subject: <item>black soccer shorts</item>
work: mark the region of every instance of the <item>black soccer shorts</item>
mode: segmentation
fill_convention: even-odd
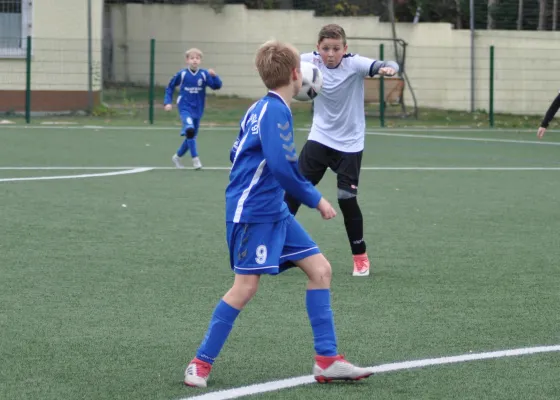
[[[320,182],[328,167],[337,175],[337,188],[357,195],[362,157],[362,151],[349,153],[333,149],[318,142],[309,139],[302,148],[299,158],[299,168],[302,175],[312,183],[316,185]]]

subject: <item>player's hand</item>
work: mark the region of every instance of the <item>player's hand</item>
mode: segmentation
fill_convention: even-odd
[[[170,111],[172,110],[172,106],[171,104],[167,104],[164,106],[164,110],[166,111]]]
[[[318,210],[321,214],[322,218],[326,220],[334,218],[336,216],[336,212],[334,208],[332,206],[326,199],[322,198],[321,199],[317,207]]]
[[[378,74],[382,76],[394,76],[397,72],[394,68],[388,67],[384,67],[379,69]]]
[[[547,129],[548,128],[540,127],[539,128],[537,134],[537,136],[540,140],[543,137]]]
[[[208,72],[210,75],[210,76],[215,77],[216,75],[215,71],[213,69],[209,69]]]

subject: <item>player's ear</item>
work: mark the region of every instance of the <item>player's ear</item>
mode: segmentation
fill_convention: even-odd
[[[346,43],[343,48],[344,53],[346,54],[347,52],[348,46]]]
[[[291,77],[293,81],[297,81],[298,79],[298,68],[293,68],[292,71],[292,75]]]

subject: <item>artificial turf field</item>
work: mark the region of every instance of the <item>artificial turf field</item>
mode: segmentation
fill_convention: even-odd
[[[258,296],[243,310],[212,372],[207,391],[182,387],[183,372],[203,336],[215,304],[233,282],[225,240],[224,191],[228,179],[229,149],[237,133],[234,128],[202,129],[198,140],[204,171],[175,170],[169,159],[180,143],[177,129],[130,127],[0,127],[0,361],[0,399],[181,399],[209,392],[309,375],[313,361],[312,335],[305,309],[305,276],[296,270],[262,280]],[[435,131],[384,130],[367,135],[359,199],[364,215],[366,239],[374,273],[368,278],[351,277],[352,265],[341,213],[333,221],[323,221],[317,211],[302,208],[298,216],[333,265],[332,299],[340,351],[356,364],[372,366],[412,360],[560,344],[560,136],[552,131],[538,144],[533,132],[467,130]],[[560,353],[552,352],[386,371],[358,383],[329,385],[307,384],[255,396],[266,399],[560,399]],[[336,206],[336,180],[330,172],[318,187]],[[306,130],[296,132],[299,149],[305,140]]]

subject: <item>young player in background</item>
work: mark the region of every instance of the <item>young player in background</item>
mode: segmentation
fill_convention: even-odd
[[[331,266],[309,235],[289,211],[283,199],[285,190],[308,207],[317,209],[325,220],[335,217],[336,212],[311,183],[302,177],[298,171],[291,111],[289,106],[292,98],[301,88],[302,80],[299,55],[292,46],[275,41],[262,44],[257,53],[256,65],[262,80],[269,90],[268,94],[251,106],[241,121],[241,129],[230,155],[233,164],[226,192],[226,227],[231,267],[235,274],[233,285],[215,308],[206,334],[194,358],[186,368],[184,384],[204,388],[213,364],[226,340],[239,313],[256,293],[262,274],[276,275],[295,264],[308,276],[306,306],[312,329],[316,354],[313,372],[316,380],[320,382],[335,380],[359,380],[372,374],[369,369],[356,367],[339,355],[330,299]]]
[[[560,108],[560,92],[550,105],[542,121],[538,130],[537,135],[539,139],[543,137],[550,123]]]
[[[334,24],[323,26],[319,33],[317,52],[301,54],[301,60],[313,63],[319,68],[323,76],[323,88],[314,101],[314,116],[310,134],[299,156],[299,167],[302,175],[314,185],[318,185],[328,167],[337,174],[338,202],[344,218],[345,227],[350,244],[354,265],[353,276],[368,276],[370,265],[363,233],[363,217],[357,201],[358,187],[365,133],[364,90],[364,77],[378,75],[391,76],[398,72],[399,68],[397,63],[391,61],[385,62],[347,53],[346,33],[341,26]],[[290,193],[286,193],[286,200],[291,212],[295,215],[301,203]]]
[[[204,111],[206,95],[206,86],[216,91],[222,87],[222,82],[218,75],[212,69],[206,70],[199,68],[202,60],[202,53],[199,49],[193,48],[185,53],[187,68],[181,70],[171,79],[166,89],[164,101],[164,109],[169,112],[172,108],[173,95],[176,87],[179,86],[179,94],[177,100],[177,107],[182,123],[181,135],[186,137],[182,144],[172,158],[173,162],[177,168],[184,168],[180,160],[190,149],[194,169],[198,169],[203,168],[198,154],[196,142],[200,121],[203,115]]]

